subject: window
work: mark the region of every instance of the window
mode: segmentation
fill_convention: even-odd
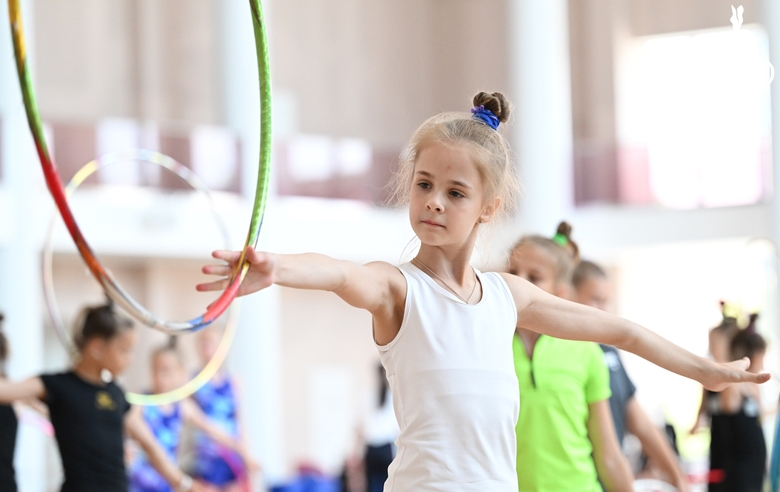
[[[622,148],[633,149],[618,160],[621,184],[638,182],[635,176],[644,173],[651,201],[677,208],[715,207],[754,204],[767,197],[771,189],[771,124],[769,86],[774,70],[768,62],[768,41],[761,29],[744,26],[739,30],[710,30],[691,33],[637,38],[622,52],[617,77],[617,114],[619,139]],[[630,194],[643,195],[643,190],[622,186],[621,193],[629,202],[648,201]]]

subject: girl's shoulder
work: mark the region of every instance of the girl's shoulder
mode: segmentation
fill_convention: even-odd
[[[408,262],[396,265],[383,261],[373,261],[365,264],[364,266],[379,274],[384,275],[391,279],[403,279],[403,275],[402,271],[408,271],[408,265],[412,264]]]
[[[363,265],[380,276],[380,278],[388,283],[391,291],[397,294],[403,293],[404,297],[407,287],[407,274],[413,271],[414,267],[408,262],[396,265],[383,261],[374,261]]]

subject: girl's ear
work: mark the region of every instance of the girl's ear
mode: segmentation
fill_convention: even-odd
[[[479,223],[487,223],[491,221],[496,212],[500,207],[502,201],[500,197],[495,197],[487,203],[483,209],[481,214],[478,220]]]
[[[88,342],[84,349],[84,353],[85,352],[92,358],[96,360],[101,360],[103,356],[104,352],[105,344],[104,340],[97,338],[93,338]]]

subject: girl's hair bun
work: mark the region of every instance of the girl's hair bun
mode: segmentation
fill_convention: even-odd
[[[475,107],[482,106],[486,109],[490,110],[498,119],[500,123],[506,122],[509,118],[512,109],[511,104],[503,94],[499,92],[490,93],[480,92],[473,97],[473,104]]]
[[[567,240],[571,241],[571,234],[573,229],[571,225],[564,221],[559,224],[555,233],[564,236]]]
[[[745,330],[749,332],[754,333],[756,332],[756,322],[760,314],[756,313],[752,313],[749,317],[749,322],[747,326],[746,325]]]

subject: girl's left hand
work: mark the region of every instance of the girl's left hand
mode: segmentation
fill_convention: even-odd
[[[750,364],[750,360],[746,357],[742,359],[727,363],[718,363],[712,362],[712,369],[708,370],[701,380],[704,387],[711,391],[718,392],[723,390],[731,384],[746,382],[760,384],[770,380],[770,374],[766,373],[753,373],[746,371]]]

